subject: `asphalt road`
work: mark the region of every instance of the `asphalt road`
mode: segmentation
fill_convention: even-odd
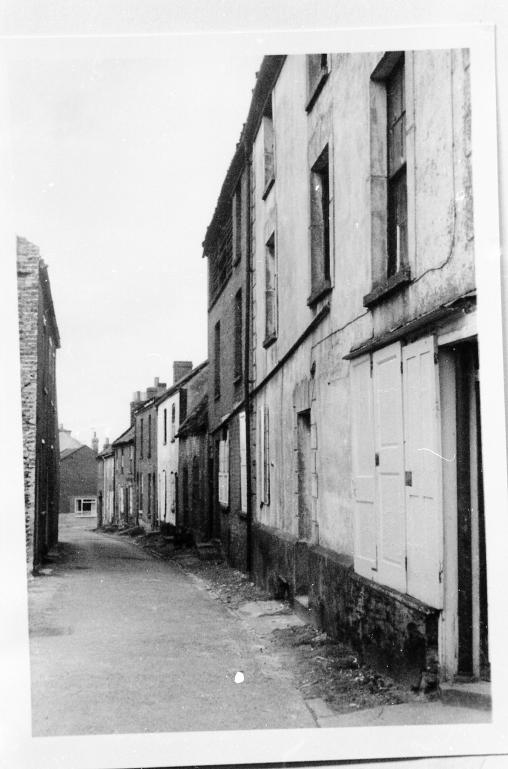
[[[29,590],[33,736],[166,732],[176,731],[315,727],[317,722],[284,668],[264,654],[246,625],[171,562],[156,560],[127,539],[93,533],[94,521],[61,515],[60,538],[69,556],[61,563],[51,564],[46,575],[33,579]],[[234,681],[238,672],[244,674],[241,684]]]

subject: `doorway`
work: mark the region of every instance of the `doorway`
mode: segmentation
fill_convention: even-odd
[[[311,418],[310,409],[297,413],[297,469],[298,539],[295,549],[295,596],[305,596],[308,592],[309,584],[309,547],[312,537],[312,506],[311,483]]]
[[[480,377],[477,341],[473,339],[439,350],[441,389],[444,396],[442,403],[443,435],[443,454],[447,459],[444,469],[445,541],[445,585],[446,591],[443,627],[445,647],[444,660],[446,675],[460,681],[477,680],[490,680],[488,640],[487,562],[486,557],[481,428]]]

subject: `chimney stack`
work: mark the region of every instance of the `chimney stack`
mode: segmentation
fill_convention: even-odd
[[[134,412],[136,408],[140,405],[141,401],[141,395],[140,391],[135,391],[133,395],[130,405],[130,422],[132,426],[134,419]]]
[[[193,365],[192,361],[173,361],[173,384],[176,384],[181,379],[192,371]]]
[[[92,447],[93,451],[97,454],[98,453],[99,443],[98,439],[96,435],[96,434],[95,430],[94,433],[92,441]]]

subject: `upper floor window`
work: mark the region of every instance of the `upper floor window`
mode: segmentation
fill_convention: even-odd
[[[411,279],[409,263],[408,234],[408,215],[407,211],[408,191],[406,132],[406,57],[402,51],[386,52],[371,75],[370,96],[370,110],[372,118],[370,122],[371,208],[372,289],[363,299],[365,307],[370,307],[407,285]],[[414,146],[410,144],[409,151],[410,157],[414,158]]]
[[[311,294],[308,300],[309,306],[317,301],[323,294],[331,288],[331,261],[330,238],[330,181],[328,144],[311,168],[310,183],[310,241],[311,263]]]
[[[175,404],[172,404],[171,415],[171,440],[173,441],[175,440],[176,428],[176,408]]]
[[[277,284],[276,265],[275,242],[275,235],[273,232],[266,244],[265,251],[265,338],[263,345],[265,348],[274,342],[277,336]]]
[[[183,387],[179,392],[179,426],[183,423],[186,418],[187,414],[187,390]]]
[[[122,446],[121,451],[121,472],[123,475],[124,471],[124,449]]]
[[[220,397],[221,387],[220,369],[221,367],[221,342],[220,321],[216,322],[214,330],[214,394],[216,399]]]
[[[166,407],[163,411],[163,442],[165,446],[167,443],[167,410]]]
[[[231,274],[233,258],[233,216],[230,214],[222,225],[214,253],[210,255],[209,262],[209,302],[212,303],[219,294]]]
[[[151,458],[151,454],[152,432],[152,416],[150,413],[148,416],[148,441],[147,454],[147,458]]]
[[[132,475],[133,471],[134,453],[134,448],[131,444],[129,451],[129,471]]]
[[[234,377],[235,381],[242,379],[242,336],[243,328],[242,305],[242,292],[240,289],[235,296],[234,307]]]
[[[140,458],[142,459],[144,455],[144,421],[142,417],[140,420]]]
[[[267,197],[270,190],[274,184],[275,176],[274,128],[273,127],[273,94],[270,94],[263,113],[262,123],[264,160],[264,175],[263,200]]]
[[[307,55],[306,59],[307,67],[307,100],[306,111],[310,112],[320,93],[329,75],[329,63],[328,54],[324,53]]]
[[[236,264],[240,261],[242,253],[243,233],[242,227],[243,225],[243,211],[242,178],[240,178],[236,188],[232,203],[233,207],[233,264]]]
[[[407,263],[407,192],[406,169],[406,118],[404,76],[404,55],[402,54],[397,63],[386,80],[387,142],[387,278],[398,272],[403,264]]]

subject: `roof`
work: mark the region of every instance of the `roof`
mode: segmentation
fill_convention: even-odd
[[[81,448],[82,448],[82,445],[77,446],[68,448],[65,449],[60,452],[60,460],[67,458],[69,456],[77,451]]]
[[[176,436],[177,437],[184,437],[188,435],[204,432],[206,432],[208,427],[208,397],[206,394],[188,415],[180,427]]]
[[[125,444],[134,441],[135,433],[135,428],[133,424],[128,429],[123,432],[118,438],[113,441],[111,445],[115,446]]]
[[[282,55],[270,55],[263,58],[253,92],[247,119],[244,125],[231,162],[221,189],[212,219],[207,229],[203,243],[203,257],[208,255],[221,231],[221,224],[230,213],[230,202],[240,175],[246,163],[246,152],[249,153],[262,119],[266,103],[279,75],[286,57]]]
[[[76,453],[77,453],[85,449],[90,452],[92,452],[95,456],[95,451],[91,448],[85,444],[81,444],[76,447],[70,447],[63,450],[60,454],[60,461],[61,461]]]
[[[200,364],[193,369],[179,380],[155,400],[155,405],[159,405],[161,403],[166,399],[177,392],[182,386],[186,384],[195,376],[207,366],[209,360],[205,360]]]

